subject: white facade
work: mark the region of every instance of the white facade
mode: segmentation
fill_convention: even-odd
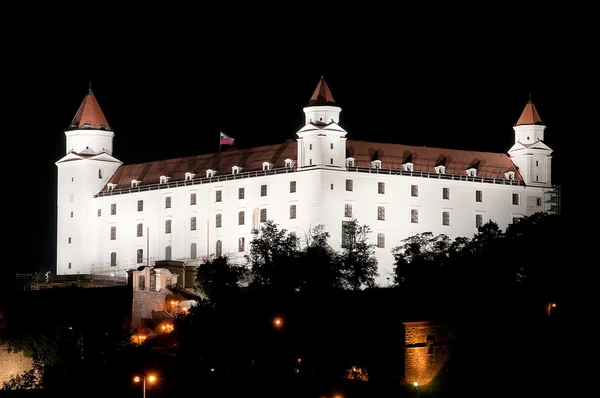
[[[551,189],[551,151],[543,142],[543,124],[515,126],[515,143],[508,158],[505,154],[488,154],[470,166],[469,151],[446,151],[440,164],[430,163],[426,158],[441,159],[432,150],[383,144],[346,141],[346,132],[338,125],[341,108],[336,106],[323,79],[314,94],[315,100],[305,107],[306,125],[299,130],[297,142],[275,146],[283,154],[273,163],[277,151],[268,147],[223,152],[219,168],[202,165],[207,156],[182,160],[179,165],[161,175],[147,164],[125,166],[111,155],[113,142],[106,142],[107,131],[99,129],[76,135],[78,152],[67,146],[67,155],[58,162],[58,211],[57,274],[102,273],[125,275],[127,270],[160,260],[178,260],[197,265],[208,255],[222,254],[242,264],[250,248],[252,228],[260,227],[261,214],[290,232],[295,232],[302,240],[311,228],[322,223],[331,236],[329,242],[335,250],[341,250],[342,221],[355,220],[372,228],[370,242],[381,245],[376,250],[379,267],[378,284],[384,286],[391,280],[394,260],[390,250],[409,236],[424,232],[471,238],[482,223],[493,219],[503,230],[516,219],[549,209],[547,203]],[[264,158],[253,163],[236,156],[241,153]],[[365,148],[377,145],[381,148],[377,160]],[[329,96],[316,98],[319,89]],[[401,158],[412,150],[412,158]],[[222,166],[230,159],[232,166]],[[90,138],[89,146],[81,141]]]

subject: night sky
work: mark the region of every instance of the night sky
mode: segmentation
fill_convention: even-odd
[[[7,45],[4,93],[8,100],[9,129],[5,131],[5,147],[14,156],[8,167],[13,190],[10,221],[15,228],[15,241],[28,244],[26,257],[17,261],[19,269],[53,270],[55,265],[56,191],[56,161],[65,155],[64,133],[91,85],[115,135],[112,155],[126,164],[217,152],[219,130],[235,138],[238,148],[280,143],[296,137],[295,133],[304,125],[304,107],[322,75],[325,79],[337,104],[341,107],[340,125],[347,130],[349,139],[506,153],[514,141],[513,127],[530,96],[547,128],[544,141],[554,150],[553,182],[563,184],[560,169],[567,159],[563,147],[572,134],[581,76],[573,57],[577,52],[563,36],[522,29],[535,24],[524,21],[487,29],[484,22],[475,26],[439,24],[429,16],[426,24],[416,28],[405,14],[395,25],[383,20],[380,29],[366,28],[358,22],[336,27],[325,23],[296,26],[290,21],[268,22],[255,20],[255,29],[242,29],[252,24],[240,25],[225,38],[203,24],[210,18],[206,15],[195,25],[175,25],[169,29],[155,19],[135,28],[122,20],[81,26],[47,22],[33,40]]]

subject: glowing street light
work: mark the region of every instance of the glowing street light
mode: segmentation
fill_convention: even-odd
[[[278,329],[283,327],[283,318],[279,317],[275,317],[273,320],[273,323],[274,327]]]
[[[151,374],[144,377],[136,376],[134,378],[134,382],[139,383],[141,380],[143,384],[143,398],[147,397],[146,396],[146,380],[148,380],[148,382],[153,383],[156,381],[156,376],[152,374]]]
[[[419,383],[415,381],[413,384],[415,392],[415,397],[418,398],[418,389]]]

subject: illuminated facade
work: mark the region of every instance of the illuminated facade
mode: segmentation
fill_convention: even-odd
[[[233,148],[219,153],[125,165],[113,156],[113,138],[117,139],[91,90],[86,95],[66,133],[66,155],[58,161],[57,274],[104,274],[125,275],[127,270],[164,260],[182,261],[190,265],[198,265],[209,255],[227,255],[231,261],[243,263],[252,238],[251,230],[272,219],[280,228],[295,233],[303,240],[310,229],[321,223],[331,235],[329,242],[336,251],[347,243],[343,225],[353,219],[373,230],[369,241],[375,244],[379,267],[378,284],[385,285],[392,279],[393,261],[391,250],[409,236],[422,232],[443,233],[452,238],[473,236],[480,225],[492,219],[503,229],[520,218],[542,211],[556,211],[550,202],[556,191],[551,182],[552,150],[544,144],[544,126],[532,102],[528,102],[514,127],[515,143],[505,154],[349,140],[339,122],[341,109],[335,102],[327,83],[321,79],[305,108],[305,125],[297,131],[297,141],[246,149]]]

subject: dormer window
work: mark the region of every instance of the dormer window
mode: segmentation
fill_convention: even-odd
[[[263,167],[263,171],[267,171],[272,169],[273,164],[268,162],[263,162],[262,167]]]
[[[477,169],[473,168],[470,168],[466,170],[467,176],[472,177],[476,177],[477,175]]]
[[[435,166],[435,172],[439,174],[445,174],[445,171],[446,167],[442,165],[438,165],[440,166]]]
[[[196,174],[195,173],[187,172],[185,174],[185,181],[190,181],[194,178]]]
[[[403,164],[404,171],[407,171],[412,172],[414,169],[414,164],[410,162],[408,162]]]
[[[160,183],[159,181],[160,184],[165,184],[169,181],[170,177],[166,176],[160,176],[160,181],[159,179]]]
[[[348,157],[346,160],[346,166],[349,167],[354,167],[355,165],[355,159],[352,157]]]
[[[215,170],[210,169],[206,170],[206,176],[207,178],[211,178],[215,176],[216,174],[216,170]]]
[[[141,182],[142,181],[137,180],[133,179],[135,180],[131,180],[131,188],[137,188]]]
[[[104,130],[106,130],[106,125],[102,124],[100,126],[99,124],[99,129]]]
[[[371,162],[371,167],[375,169],[381,169],[381,161],[379,160],[375,160]]]
[[[90,129],[92,128],[92,124],[88,123],[85,123],[83,126],[84,129]]]
[[[242,167],[238,166],[233,166],[232,169],[232,174],[238,174],[242,169]]]
[[[285,168],[292,168],[293,164],[293,163],[292,159],[285,159]]]
[[[112,183],[108,183],[107,186],[109,192],[114,190],[114,189],[117,185],[118,184]]]
[[[515,172],[511,171],[504,173],[506,179],[510,180],[514,180],[515,178]]]

